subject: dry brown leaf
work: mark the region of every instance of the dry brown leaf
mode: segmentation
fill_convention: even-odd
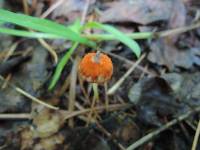
[[[59,145],[63,144],[64,140],[64,135],[63,135],[59,133],[46,138],[39,138],[37,142],[35,142],[36,140],[34,137],[34,131],[29,128],[24,128],[21,132],[21,148],[19,149],[24,150],[28,149],[39,150],[55,150]]]
[[[64,123],[64,116],[58,111],[53,111],[43,107],[44,106],[39,106],[36,108],[38,109],[33,111],[37,113],[34,113],[33,118],[33,124],[35,128],[33,129],[33,133],[34,137],[41,138],[45,138],[50,136],[58,132],[58,131],[62,126]]]
[[[80,18],[83,12],[85,7],[84,8],[85,4],[86,6],[87,0],[64,0],[63,4],[56,8],[52,14],[53,18],[62,16],[65,17],[71,21],[76,20],[74,19]],[[92,4],[96,1],[94,0],[90,0],[90,4]]]
[[[172,15],[175,15],[174,18],[177,15],[172,13],[174,13],[175,8],[177,10],[176,5],[182,3],[178,1],[180,0],[165,0],[167,1],[159,0],[136,0],[138,1],[130,0],[119,0],[121,1],[116,1],[108,3],[106,3],[106,7],[109,7],[104,11],[102,13],[100,19],[100,21],[105,22],[130,22],[139,23],[145,25],[154,22],[162,20],[168,20],[170,19]],[[182,8],[181,4],[179,8]]]
[[[194,65],[192,64],[200,65],[199,50],[200,52],[199,48],[198,48],[178,49],[172,42],[166,39],[162,39],[152,42],[150,46],[152,51],[149,53],[148,58],[150,61],[157,64],[166,66],[168,69],[172,70],[176,67],[181,67],[187,69],[191,68]]]
[[[34,150],[52,150],[59,149],[59,145],[63,144],[64,140],[64,136],[61,134],[58,134],[54,135],[49,138],[44,138],[39,141],[40,142],[36,144],[34,148]]]

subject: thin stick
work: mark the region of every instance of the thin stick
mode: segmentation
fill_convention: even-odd
[[[3,61],[4,62],[6,62],[11,55],[13,54],[17,47],[19,43],[20,42],[15,42],[10,48],[7,53]]]
[[[32,118],[31,114],[27,113],[23,113],[21,114],[0,114],[0,120],[16,120],[27,119],[31,119]]]
[[[128,76],[133,72],[136,67],[136,65],[137,67],[139,63],[143,60],[146,55],[144,53],[133,66],[119,79],[108,91],[107,94],[110,95],[114,94],[116,91],[121,85]]]
[[[126,63],[131,66],[135,64],[135,62],[128,60],[128,59],[116,54],[109,52],[104,52],[107,54],[120,60],[125,62]],[[147,74],[151,76],[156,76],[156,73],[151,72],[147,70],[142,66],[141,65],[137,65],[136,68]]]
[[[86,2],[82,15],[81,20],[81,24],[82,26],[85,22],[88,10],[90,2],[90,0],[86,0]]]
[[[49,8],[39,17],[41,18],[45,18],[58,7],[65,1],[63,0],[59,0],[57,1]]]
[[[137,148],[145,143],[149,141],[159,134],[163,131],[171,127],[181,121],[182,121],[190,116],[195,113],[200,111],[200,107],[196,107],[195,109],[191,110],[175,119],[174,119],[158,129],[146,135],[137,141],[135,142],[126,149],[127,150],[133,150]]]
[[[199,119],[198,125],[194,138],[192,146],[192,149],[190,150],[196,150],[198,141],[199,140],[200,130],[200,121]]]
[[[91,108],[86,109],[72,112],[64,111],[63,112],[65,115],[65,119],[67,119],[77,116],[81,115],[86,114],[89,112],[91,112]],[[108,110],[109,111],[113,111],[128,107],[131,105],[126,103],[124,104],[115,104],[109,105]],[[105,106],[101,106],[97,107],[94,107],[94,110],[98,112],[102,112],[102,111],[106,110]]]
[[[133,39],[144,39],[157,38],[169,36],[183,33],[196,29],[200,27],[200,22],[195,23],[197,24],[193,24],[188,26],[172,29],[164,31],[158,32],[145,32],[133,33],[125,34],[129,37]],[[107,40],[114,40],[116,39],[114,35],[108,34],[83,34],[82,36],[91,40],[96,40],[100,41]]]
[[[12,76],[11,72],[10,74],[7,75],[4,82],[1,87],[1,89],[5,89],[7,87],[10,80]]]
[[[54,62],[56,65],[58,61],[58,57],[54,49],[44,40],[40,38],[38,38],[39,43],[46,49],[47,49],[49,53],[50,53],[54,60]],[[28,9],[28,5],[27,0],[23,0],[24,10],[27,15],[29,13]],[[46,12],[47,14],[44,13],[43,15],[45,16],[41,16],[41,18],[45,18],[48,14],[48,13],[52,12],[52,11],[60,5],[63,3],[61,2],[62,3],[58,5],[57,4],[55,8],[53,6],[54,9],[50,9],[50,7]],[[50,12],[48,11],[51,10]],[[30,31],[32,31],[31,29]]]
[[[74,61],[70,76],[71,80],[70,80],[71,82],[70,83],[69,98],[68,108],[69,112],[73,112],[75,107],[76,91],[77,75],[77,71],[79,60],[79,59],[77,56],[76,59]],[[68,125],[71,127],[75,126],[74,125],[74,123],[73,118],[69,120]]]
[[[46,107],[52,109],[57,110],[60,108],[51,105],[47,103],[46,103],[39,99],[31,95],[25,91],[20,88],[16,87],[15,86],[15,90],[24,96],[30,99],[35,102],[45,106]]]
[[[97,122],[96,125],[100,131],[104,133],[108,138],[112,139],[112,140],[120,149],[121,150],[126,150],[125,147],[114,138],[113,139],[112,134],[107,131],[102,125]]]
[[[39,38],[38,40],[41,45],[46,49],[47,49],[47,50],[51,55],[53,58],[55,64],[57,64],[58,60],[58,58],[57,54],[53,48],[44,40]]]
[[[105,95],[105,105],[107,111],[108,109],[109,103],[109,99],[107,94],[108,88],[107,83],[108,82],[104,83]]]
[[[29,11],[28,0],[23,0],[24,13],[27,15],[29,15]]]
[[[159,38],[162,37],[170,36],[175,35],[182,33],[184,33],[188,31],[193,30],[200,27],[200,22],[196,22],[198,23],[187,26],[174,29],[163,31],[155,33],[154,37],[155,35],[155,37],[158,36]]]
[[[83,102],[90,104],[90,100],[88,95],[84,87],[83,82],[83,81],[79,75],[79,79],[78,77],[79,81],[79,84],[83,94],[85,98],[85,101]]]

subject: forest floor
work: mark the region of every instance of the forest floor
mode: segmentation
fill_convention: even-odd
[[[0,8],[14,12],[47,19],[67,26],[73,23],[79,18],[82,22],[95,21],[113,26],[126,34],[143,32],[148,33],[155,33],[153,37],[134,38],[141,48],[141,55],[138,59],[131,49],[119,41],[113,40],[102,40],[94,39],[98,46],[96,50],[80,44],[73,53],[64,68],[56,85],[52,90],[47,90],[58,63],[65,54],[72,46],[72,42],[61,39],[42,39],[22,37],[0,33],[0,150],[109,150],[130,150],[134,149],[145,150],[200,150],[200,141],[198,137],[200,130],[200,33],[200,1],[194,0],[89,0],[0,0]],[[113,76],[107,83],[98,85],[98,96],[94,93],[92,84],[82,80],[78,71],[80,62],[83,56],[90,52],[95,52],[99,49],[110,57],[113,64]],[[102,30],[88,30],[84,33],[97,34],[103,34]],[[4,26],[14,29],[22,28],[6,22]],[[96,98],[96,104],[92,104]]]

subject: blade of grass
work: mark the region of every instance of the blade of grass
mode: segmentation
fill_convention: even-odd
[[[117,40],[116,36],[112,34],[83,34],[82,36],[91,40],[100,41],[115,40]],[[148,39],[153,38],[154,33],[152,32],[138,32],[134,33],[129,33],[125,35],[132,39],[136,40],[137,39]]]
[[[69,28],[55,22],[45,19],[43,19],[26,15],[21,14],[17,14],[6,10],[0,9],[0,21],[12,23],[20,26],[35,30],[42,32],[54,34],[60,36],[65,37],[70,40],[91,46],[95,47],[95,44],[87,39],[82,37],[81,36],[80,34],[73,31]]]
[[[78,20],[77,18],[73,24],[68,26],[68,28],[75,32],[76,33],[80,34],[81,33],[82,27],[81,23],[79,19]]]
[[[75,43],[74,43],[70,50],[67,52],[66,53],[63,57],[60,62],[57,66],[54,74],[49,87],[48,89],[51,90],[55,87],[56,84],[59,79],[63,69],[64,69],[64,67],[68,61],[74,51],[78,46],[79,43],[77,42]],[[70,29],[76,33],[80,33],[82,28],[81,24],[79,19],[77,19],[72,25],[68,26]]]
[[[126,45],[134,52],[137,57],[139,57],[141,53],[141,51],[140,47],[137,42],[133,40],[127,36],[123,33],[112,26],[103,24],[96,22],[91,22],[87,23],[84,27],[85,28],[95,28],[104,30],[115,36],[115,39],[117,39]]]
[[[72,54],[77,47],[79,43],[77,42],[75,42],[65,55],[64,55],[60,61],[57,66],[54,74],[51,81],[49,86],[48,89],[48,90],[52,90],[55,86],[56,84],[59,79],[64,67],[67,63]]]
[[[32,32],[21,30],[11,29],[2,27],[2,29],[0,26],[0,33],[8,34],[16,36],[26,37],[33,38],[38,38],[53,39],[67,39],[64,37],[53,34],[48,33]]]

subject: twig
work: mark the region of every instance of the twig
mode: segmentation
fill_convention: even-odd
[[[104,52],[107,54],[120,60],[125,62],[126,63],[131,66],[135,64],[135,62],[129,60],[119,55],[109,52]],[[147,69],[140,65],[137,65],[136,68],[147,74],[151,76],[156,76],[156,73],[151,72],[147,70]]]
[[[200,111],[200,107],[196,107],[195,109],[191,110],[175,119],[174,119],[158,129],[146,135],[131,145],[125,150],[133,150],[137,148],[147,142],[152,139],[163,131],[171,127],[181,121],[182,121],[192,115],[193,113],[198,112]]]
[[[81,21],[82,26],[85,22],[88,10],[90,2],[90,0],[86,0],[86,3],[82,14]]]
[[[71,80],[70,79],[71,83],[70,81],[69,97],[68,110],[68,111],[73,112],[75,107],[76,90],[77,77],[77,73],[78,67],[79,59],[77,56],[76,59],[74,61],[70,76]],[[71,118],[68,123],[70,127],[73,127],[74,126],[73,119],[74,118]]]
[[[48,50],[48,51],[52,56],[54,60],[54,62],[56,65],[58,61],[58,57],[55,51],[44,39],[39,38],[37,39],[42,46],[46,49]],[[26,15],[27,14],[28,16],[29,12],[29,11],[28,7],[29,9],[28,5],[27,0],[23,0],[24,11]],[[28,29],[32,32],[34,31],[32,30]],[[54,10],[53,8],[52,12]],[[45,15],[44,18],[46,17]],[[42,16],[41,18],[43,18]]]
[[[17,47],[19,43],[20,42],[15,42],[10,48],[7,53],[3,61],[3,62],[7,61],[9,57],[13,54]]]
[[[83,94],[85,98],[84,103],[86,103],[90,104],[90,99],[84,87],[83,82],[83,81],[79,75],[78,80],[79,78],[79,84]]]
[[[158,32],[153,35],[156,37],[160,37],[158,38],[163,37],[170,36],[178,34],[185,33],[186,32],[200,27],[200,22],[195,23],[197,24],[191,24],[193,25],[178,28],[164,31]]]
[[[90,112],[91,110],[91,108],[86,109],[72,112],[64,111],[63,112],[64,116],[65,114],[65,119],[67,119],[80,115],[86,114]],[[109,105],[108,110],[109,111],[113,111],[128,107],[131,105],[126,103],[124,104],[115,104]],[[98,112],[101,112],[107,109],[106,108],[105,106],[100,106],[98,107],[94,107],[94,110]]]
[[[0,120],[7,120],[11,119],[15,120],[22,119],[31,119],[32,117],[32,115],[28,113],[21,113],[23,114],[18,113],[20,114],[0,114]],[[57,110],[62,112],[65,118],[66,119],[67,119],[77,116],[86,114],[90,112],[92,110],[90,109],[81,109],[83,110],[75,111],[70,113],[69,111]],[[108,109],[110,110],[108,111],[113,111],[125,108],[131,106],[128,104],[113,104],[111,105],[110,105]],[[107,109],[103,106],[98,106],[100,107],[95,107],[94,109],[99,112],[101,112]]]
[[[21,113],[23,114],[19,113],[21,114],[0,114],[0,120],[9,120],[9,119],[13,120],[17,120],[20,119],[18,120],[25,119],[31,119],[32,118],[31,114],[27,113]]]
[[[121,150],[126,150],[124,146],[115,139],[113,139],[112,134],[109,133],[102,125],[97,122],[96,125],[99,130],[105,134],[108,138],[112,139],[112,140],[120,149]]]
[[[63,95],[66,91],[68,88],[69,90],[70,81],[71,77],[72,76],[68,75],[65,80],[61,88],[57,91],[56,96],[59,97]]]
[[[57,1],[49,8],[40,16],[41,18],[45,18],[58,7],[65,1],[63,0],[59,0]]]
[[[54,60],[54,62],[56,65],[58,61],[58,57],[57,54],[53,48],[44,40],[39,38],[38,40],[41,45],[46,49],[47,49],[47,50],[52,56]]]
[[[60,108],[51,105],[47,103],[46,103],[39,99],[31,95],[25,91],[20,88],[16,87],[15,86],[15,90],[24,96],[32,100],[33,101],[45,106],[46,107],[52,109],[57,110]]]
[[[125,34],[129,37],[133,39],[144,39],[157,38],[169,36],[173,35],[178,34],[184,33],[189,31],[192,30],[196,29],[200,27],[200,22],[195,23],[197,24],[193,24],[188,26],[172,29],[164,31],[158,32],[145,32],[133,33]],[[108,34],[83,34],[82,36],[91,40],[96,40],[100,41],[105,40],[114,40],[116,39],[114,35]]]
[[[200,121],[199,119],[198,125],[194,138],[192,146],[192,149],[190,150],[196,150],[198,141],[199,140],[200,130]]]
[[[7,75],[4,82],[1,87],[2,90],[6,88],[7,87],[10,80],[12,76],[11,72],[10,74]]]
[[[105,103],[106,111],[109,105],[109,98],[107,94],[108,88],[107,82],[105,83],[104,83],[105,97]]]
[[[21,1],[23,2],[23,5],[25,14],[29,15],[29,10],[28,1],[26,0]]]
[[[146,55],[144,53],[133,66],[119,79],[108,91],[107,94],[110,95],[114,94],[116,91],[121,85],[128,76],[133,72],[136,67],[136,65],[137,67],[139,63],[143,60]]]

